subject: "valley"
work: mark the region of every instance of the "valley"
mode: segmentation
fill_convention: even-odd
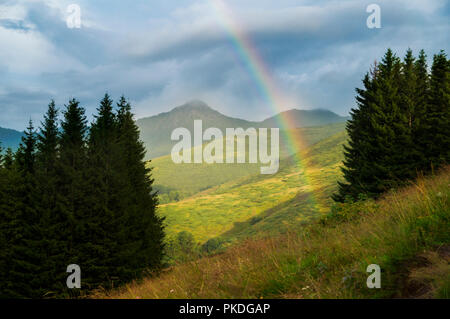
[[[226,242],[232,242],[238,238],[269,235],[286,231],[308,222],[326,212],[330,202],[330,195],[335,190],[336,182],[340,176],[340,163],[342,159],[342,147],[346,139],[346,134],[342,131],[333,135],[322,134],[320,139],[316,129],[311,132],[303,128],[303,136],[310,140],[298,156],[286,155],[280,161],[280,170],[274,175],[260,175],[258,164],[175,164],[170,162],[170,157],[158,158],[148,164],[153,167],[157,188],[161,186],[181,194],[177,200],[160,205],[159,213],[165,217],[167,237],[172,237],[182,231],[189,231],[198,243],[202,243],[214,237],[219,237]],[[322,127],[327,133],[333,130],[328,127]],[[162,192],[161,197],[167,196]]]

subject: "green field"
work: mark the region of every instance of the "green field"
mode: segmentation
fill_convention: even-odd
[[[319,219],[309,225],[281,235],[262,239],[251,239],[241,242],[218,254],[176,264],[158,277],[149,277],[116,290],[101,291],[92,298],[200,298],[252,298],[256,299],[277,298],[307,299],[312,298],[450,298],[450,278],[448,274],[450,198],[450,166],[437,175],[418,180],[408,187],[390,192],[377,201],[369,200],[351,204],[341,204],[338,210]],[[366,289],[367,267],[370,263],[380,265],[382,272],[382,289]]]
[[[190,190],[197,193],[180,201],[161,205],[158,212],[166,218],[166,231],[169,237],[181,231],[189,231],[199,243],[218,236],[230,240],[241,237],[264,235],[276,232],[282,232],[305,222],[326,212],[329,205],[329,195],[335,190],[336,182],[340,175],[339,165],[342,159],[342,145],[346,139],[346,134],[342,131],[343,125],[323,128],[302,129],[304,138],[309,140],[310,146],[302,150],[298,157],[286,157],[281,161],[278,173],[271,175],[258,174],[259,164],[236,164],[232,165],[220,164],[211,165],[203,164],[173,164],[169,158],[162,158],[151,163],[155,168],[154,176],[157,181],[177,190]],[[328,137],[331,132],[341,128],[341,132]]]
[[[192,164],[174,164],[170,155],[166,155],[152,160],[148,165],[154,168],[152,174],[155,181],[155,187],[159,192],[163,203],[179,200],[193,195],[197,193],[227,182],[233,181],[259,173],[261,164]],[[343,131],[345,127],[345,123],[330,124],[332,125],[305,128],[301,128],[291,131],[290,133],[295,139],[303,141],[300,144],[304,150],[310,146],[318,142]],[[280,169],[281,171],[288,162],[282,160],[292,155],[292,150],[287,145],[284,132],[280,132]],[[172,193],[170,199],[168,194]],[[335,153],[339,156],[339,151]]]

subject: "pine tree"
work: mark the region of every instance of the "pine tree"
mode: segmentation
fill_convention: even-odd
[[[425,156],[428,166],[433,168],[450,162],[450,70],[446,55],[443,50],[440,53],[435,55],[433,59],[433,63],[431,71],[429,96],[425,127],[424,138],[427,142],[424,149]]]
[[[412,128],[412,137],[414,153],[416,157],[416,168],[417,172],[427,171],[429,164],[426,158],[426,151],[428,143],[426,139],[426,130],[427,125],[426,120],[428,111],[429,89],[429,78],[427,62],[427,58],[424,50],[421,50],[417,59],[415,62],[414,68],[416,80],[414,99],[416,105],[415,108],[415,124]]]
[[[57,170],[59,135],[58,128],[58,111],[53,100],[52,100],[44,117],[38,137],[37,150],[37,170],[36,174],[37,180],[37,190],[40,196],[39,207],[41,217],[40,228],[42,240],[41,243],[41,253],[43,258],[40,275],[47,296],[58,294],[62,289],[62,267],[60,259],[62,259],[61,252],[64,252],[64,243],[58,235],[63,225],[61,222],[61,215],[58,210],[58,179]]]
[[[357,89],[357,99],[358,109],[352,109],[352,118],[347,125],[347,131],[349,135],[349,145],[345,147],[344,152],[345,157],[343,171],[345,182],[340,182],[338,193],[333,196],[334,201],[355,200],[362,194],[372,197],[377,196],[396,185],[408,175],[409,171],[405,167],[405,161],[403,157],[398,155],[404,150],[404,144],[410,142],[408,113],[403,113],[399,84],[401,80],[401,62],[389,48],[380,64],[375,65],[374,69],[371,73],[366,75],[363,81],[364,89]]]
[[[60,228],[55,235],[56,241],[65,244],[58,247],[59,255],[55,264],[58,275],[55,279],[64,289],[66,277],[66,267],[71,264],[78,264],[84,272],[84,265],[89,262],[86,255],[86,250],[91,243],[89,240],[91,235],[87,224],[91,214],[87,206],[87,198],[91,191],[90,186],[87,181],[87,161],[86,136],[87,129],[85,111],[79,104],[77,100],[73,99],[69,101],[63,114],[64,118],[61,124],[59,159],[57,166],[58,181],[57,185],[58,191],[57,203],[58,203],[57,211],[59,218],[58,224]],[[70,293],[76,293],[73,289]]]
[[[24,134],[25,134],[19,147],[17,154],[17,159],[19,168],[23,175],[33,175],[35,171],[36,157],[36,133],[35,133],[32,121],[30,119],[27,129]]]
[[[28,298],[36,298],[41,297],[43,293],[41,289],[41,279],[38,275],[40,271],[41,260],[40,249],[40,244],[41,239],[39,230],[40,216],[37,207],[35,169],[36,139],[34,130],[31,119],[15,157],[15,169],[10,176],[9,187],[11,187],[10,198],[16,202],[10,208],[6,218],[8,224],[5,231],[9,239],[7,256],[8,260],[7,281],[5,289],[6,295],[11,297]]]
[[[124,222],[125,227],[121,238],[127,240],[121,244],[121,256],[123,261],[127,261],[127,269],[124,269],[126,279],[141,275],[146,269],[155,270],[161,268],[164,245],[163,219],[156,215],[156,209],[158,202],[156,193],[152,189],[153,180],[151,176],[151,169],[144,163],[145,149],[139,138],[139,130],[134,121],[130,105],[122,95],[118,104],[117,120],[119,132],[119,151],[121,155],[119,158],[120,170],[122,174],[122,180],[126,182],[123,192],[123,201],[121,205],[126,208],[126,218]]]
[[[58,112],[53,99],[48,106],[47,112],[44,116],[44,121],[45,122],[41,123],[42,127],[38,136],[38,164],[40,169],[46,174],[54,174],[58,157],[58,150],[57,150],[59,142],[58,122]]]
[[[101,101],[95,120],[90,129],[88,148],[89,181],[92,191],[89,197],[89,209],[93,212],[88,224],[92,229],[90,240],[92,244],[90,248],[92,253],[89,259],[90,263],[87,268],[87,279],[92,286],[109,286],[121,276],[117,271],[121,266],[117,261],[118,247],[118,239],[123,213],[123,209],[120,205],[121,198],[119,194],[120,185],[118,179],[119,174],[116,164],[120,155],[117,151],[117,135],[115,115],[112,106],[113,102],[107,93]]]
[[[420,155],[417,151],[413,139],[413,132],[416,128],[416,113],[418,108],[416,99],[417,83],[417,79],[415,69],[415,59],[411,49],[408,49],[402,64],[400,76],[398,80],[399,92],[398,108],[393,110],[395,113],[393,123],[395,137],[393,141],[394,147],[392,151],[390,162],[392,163],[393,175],[395,180],[394,185],[400,185],[412,179],[416,178],[417,174],[417,164],[420,160]]]
[[[431,78],[428,74],[425,52],[421,51],[417,60],[413,57],[411,49],[407,53],[402,64],[389,48],[381,62],[370,75],[366,75],[364,82],[364,89],[357,89],[358,109],[352,109],[352,118],[347,125],[347,131],[349,135],[349,143],[344,150],[344,165],[343,170],[345,182],[339,183],[338,193],[333,196],[334,201],[356,200],[360,194],[376,197],[389,189],[403,184],[416,177],[418,173],[428,171],[433,167],[437,167],[450,161],[450,87],[449,82],[450,74],[449,63],[443,51],[434,56]]]
[[[14,154],[11,148],[9,146],[6,150],[5,154],[3,156],[3,167],[6,169],[11,169],[13,165],[14,159]]]
[[[358,107],[351,110],[351,119],[348,120],[346,128],[349,136],[348,142],[348,146],[344,146],[344,164],[342,171],[346,182],[338,182],[339,189],[337,194],[332,196],[335,201],[342,202],[349,200],[357,199],[360,194],[365,192],[364,188],[364,182],[372,176],[366,173],[364,177],[364,170],[366,161],[368,161],[368,155],[365,149],[365,142],[368,137],[367,130],[369,123],[369,116],[368,116],[375,84],[376,75],[378,71],[376,63],[372,74],[367,73],[363,81],[364,89],[356,88],[357,95],[356,99]]]
[[[63,113],[64,118],[58,131],[58,112],[53,100],[49,105],[37,139],[31,121],[16,155],[9,148],[0,162],[0,297],[36,298],[40,297],[78,295],[79,291],[68,290],[66,286],[66,267],[70,264],[78,264],[82,270],[82,286],[85,291],[101,286],[108,287],[111,283],[120,284],[142,275],[145,270],[157,270],[161,267],[164,244],[163,220],[156,215],[157,198],[152,188],[151,169],[147,168],[144,160],[145,150],[139,138],[139,131],[133,119],[130,106],[122,96],[118,105],[119,109],[115,115],[109,95],[104,95],[94,122],[88,132],[84,110],[75,99],[70,100]]]

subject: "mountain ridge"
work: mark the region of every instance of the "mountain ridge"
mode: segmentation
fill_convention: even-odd
[[[270,128],[291,129],[325,125],[347,121],[348,117],[341,116],[331,111],[322,109],[312,110],[305,110],[293,109],[277,114],[262,121],[252,121],[228,116],[214,109],[204,102],[200,100],[193,100],[176,107],[167,112],[163,112],[153,116],[141,118],[136,121],[141,133],[141,138],[147,150],[147,155],[146,159],[155,158],[169,154],[174,142],[170,140],[171,133],[175,128],[182,127],[186,128],[192,133],[194,120],[202,120],[203,124],[203,128],[215,127],[225,132],[225,128],[236,128],[240,127],[244,129],[251,127],[258,128],[265,127]],[[281,119],[287,117],[292,120],[286,122]],[[289,126],[279,125],[283,123],[289,124]]]
[[[21,141],[21,137],[23,136],[23,132],[20,132],[13,129],[6,128],[0,127],[0,146],[4,149],[11,147],[14,151],[18,147]]]

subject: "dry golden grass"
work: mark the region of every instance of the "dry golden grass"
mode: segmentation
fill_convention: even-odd
[[[450,167],[446,169],[437,176],[419,179],[415,184],[389,194],[377,201],[368,201],[343,208],[337,217],[331,217],[280,237],[246,241],[218,255],[204,258],[174,266],[159,275],[129,284],[117,290],[96,292],[91,298],[146,298],[361,298],[392,297],[398,293],[399,277],[405,263],[425,250],[432,251],[438,246],[449,242],[450,208]],[[383,271],[381,289],[367,289],[366,284],[366,266],[373,263],[379,264]],[[442,276],[444,266],[440,265],[439,271],[434,272]]]

